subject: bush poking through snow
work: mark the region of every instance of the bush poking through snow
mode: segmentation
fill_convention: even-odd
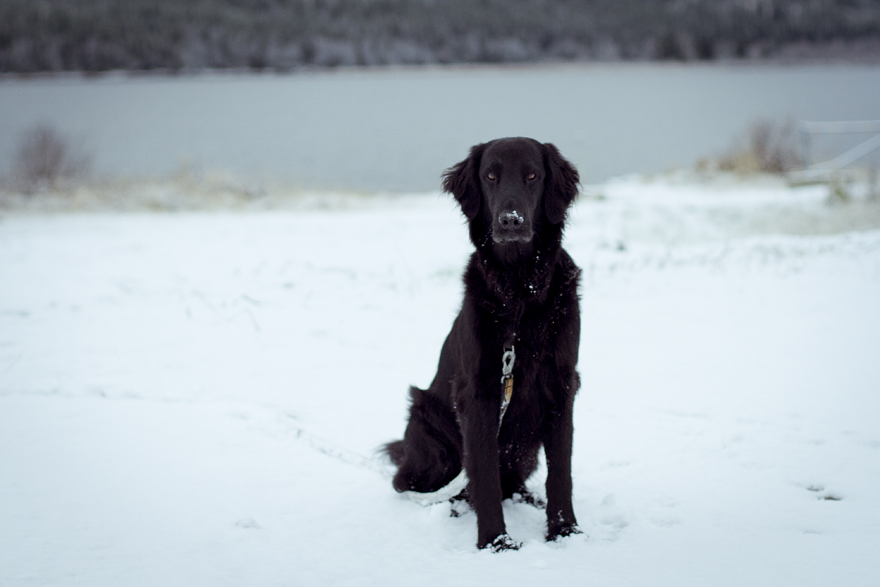
[[[722,157],[719,162],[719,168],[723,171],[727,171],[739,173],[762,173],[783,174],[800,166],[801,154],[797,142],[795,124],[790,120],[780,124],[765,120],[759,120],[751,125],[748,133],[747,146],[739,149],[732,154]]]
[[[69,141],[49,125],[41,124],[23,133],[14,161],[13,178],[16,187],[29,194],[49,188],[58,188],[62,184],[84,176],[90,168],[91,158],[87,155],[72,147]]]
[[[868,176],[867,182],[868,186],[868,201],[880,201],[880,173],[875,165],[868,168],[867,174]]]
[[[850,203],[853,199],[845,177],[839,174],[835,174],[830,177],[828,184],[829,188],[829,204],[845,204]]]

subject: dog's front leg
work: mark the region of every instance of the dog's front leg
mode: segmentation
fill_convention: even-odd
[[[573,426],[572,418],[573,412],[573,393],[565,403],[561,412],[557,416],[553,426],[551,426],[544,440],[544,445],[547,461],[548,473],[546,482],[547,502],[547,540],[551,541],[561,537],[580,533],[572,507],[572,490],[571,465]]]
[[[475,397],[475,393],[459,406],[459,414],[463,437],[464,465],[469,481],[468,489],[472,506],[477,516],[478,532],[478,548],[490,547],[495,550],[517,549],[519,545],[507,536],[502,509],[502,493],[500,475],[498,437],[499,401],[495,398]]]

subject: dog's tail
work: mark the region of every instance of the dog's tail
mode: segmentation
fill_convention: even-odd
[[[394,465],[399,467],[403,462],[405,455],[405,444],[403,440],[398,440],[385,444],[380,450],[386,454]]]
[[[410,414],[403,440],[387,443],[382,449],[398,469],[393,480],[393,486],[398,492],[413,491],[426,493],[435,491],[446,485],[459,474],[462,468],[461,459],[461,440],[453,411],[444,401],[429,391],[411,387],[410,392],[411,397]]]

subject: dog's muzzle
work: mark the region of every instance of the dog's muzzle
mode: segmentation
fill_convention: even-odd
[[[493,240],[497,243],[520,242],[529,242],[532,238],[532,231],[530,226],[526,222],[525,218],[515,210],[511,211],[503,212],[498,216],[495,230],[493,230]]]

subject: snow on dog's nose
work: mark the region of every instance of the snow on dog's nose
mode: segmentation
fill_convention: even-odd
[[[524,219],[516,210],[504,213],[499,216],[499,222],[502,228],[506,230],[515,230],[520,228],[524,222]]]
[[[531,240],[531,230],[529,230],[524,216],[515,210],[501,212],[498,216],[495,229],[493,232],[493,240],[498,243],[513,242],[527,242]]]

